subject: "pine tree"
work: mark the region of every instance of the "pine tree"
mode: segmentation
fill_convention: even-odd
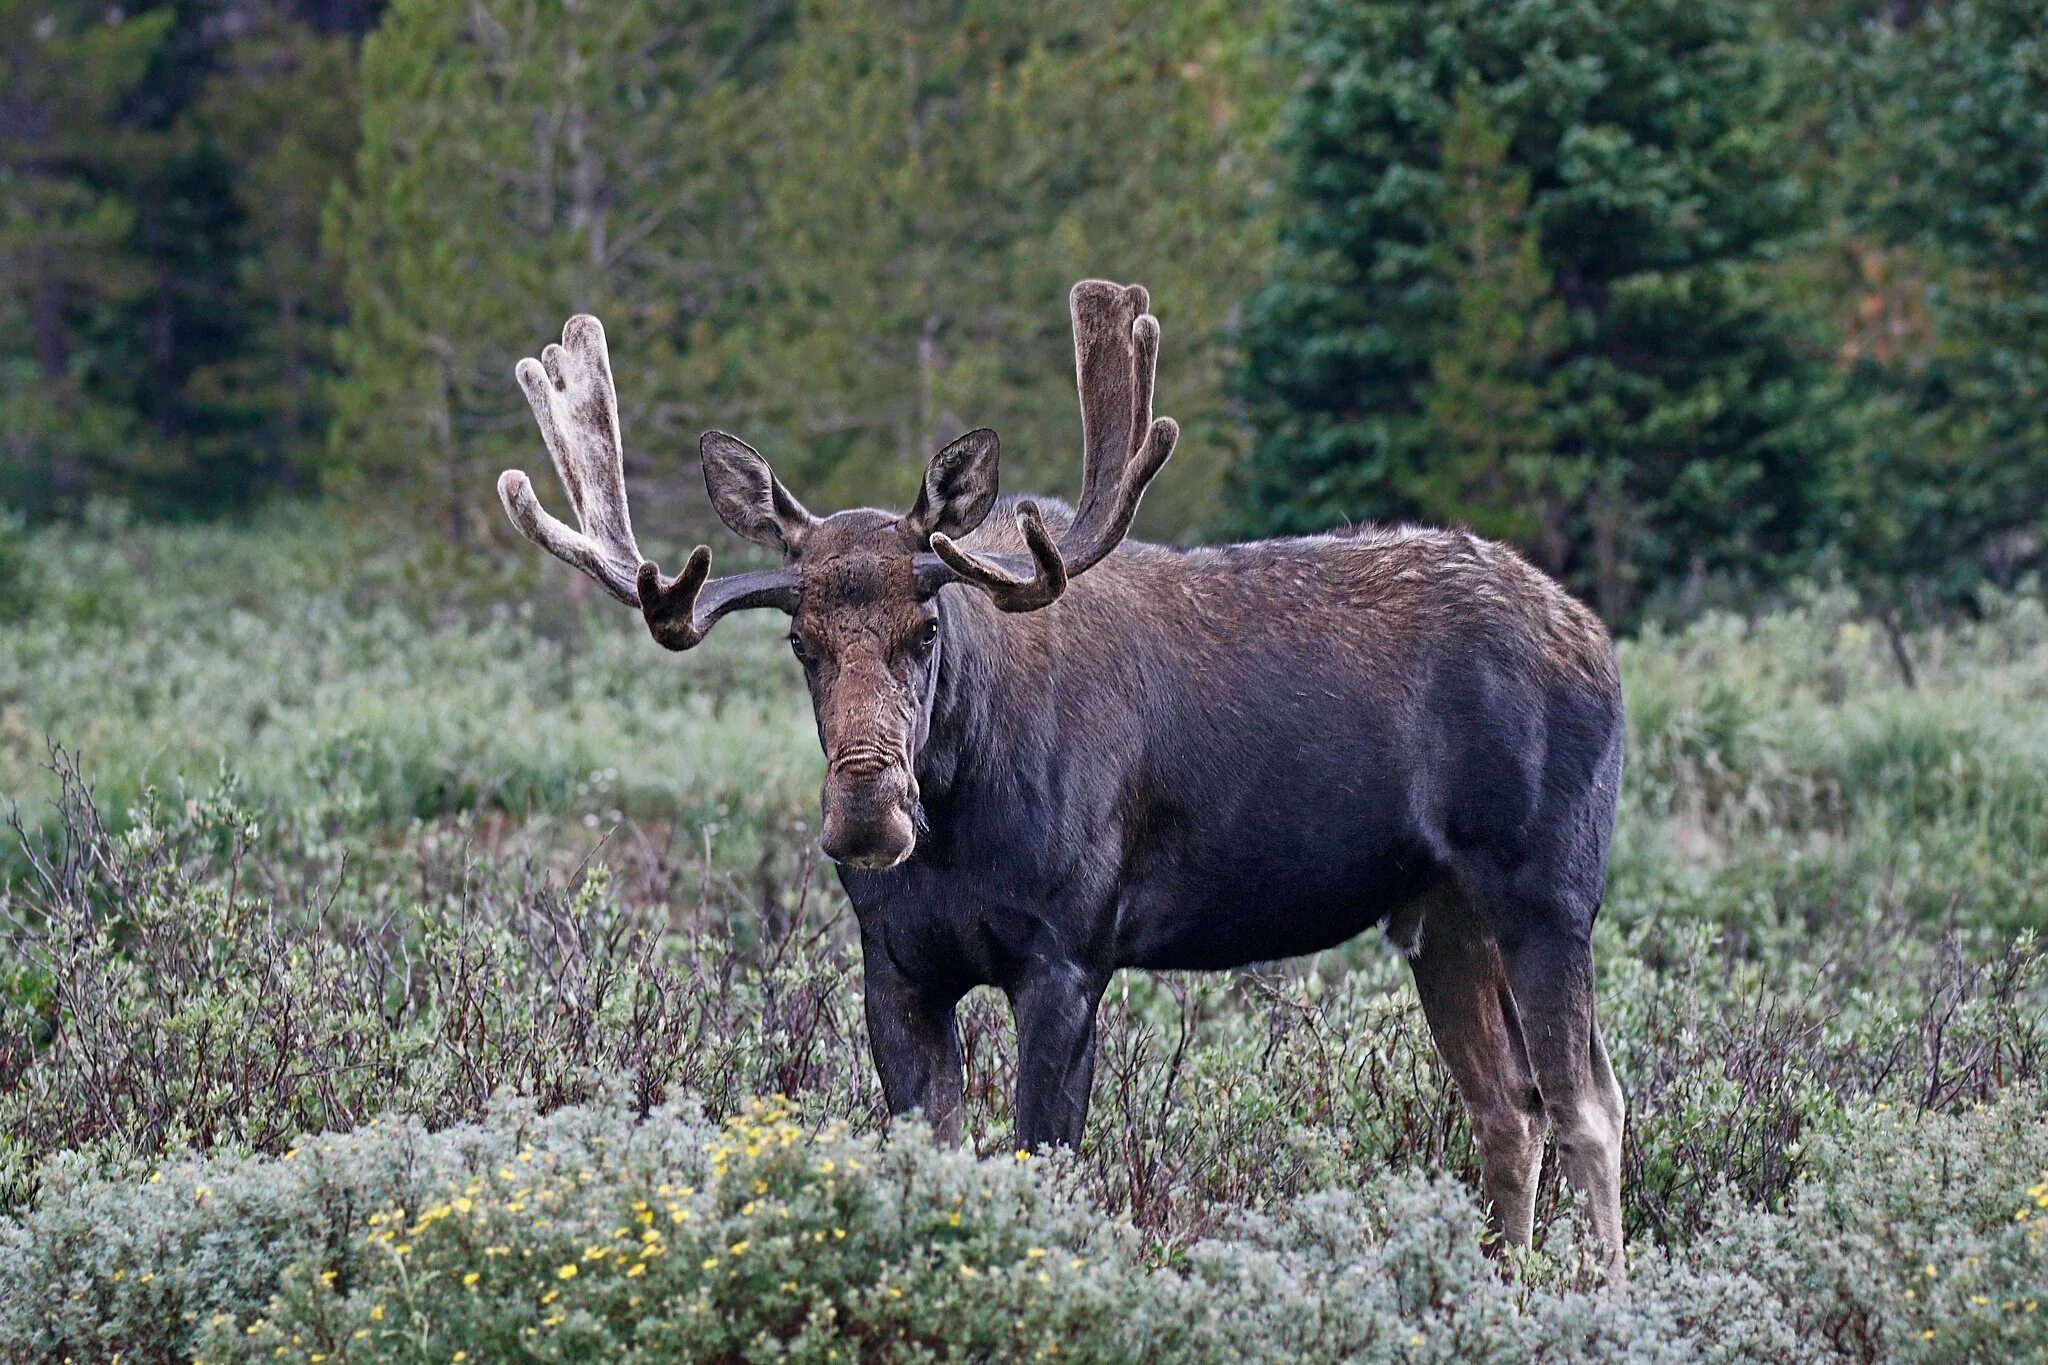
[[[940,442],[972,426],[993,425],[1003,437],[1005,486],[1072,495],[1078,449],[1065,295],[1073,280],[1096,275],[1148,284],[1168,335],[1161,403],[1188,426],[1175,472],[1146,503],[1148,528],[1174,530],[1211,514],[1219,458],[1238,428],[1224,386],[1231,320],[1246,274],[1268,248],[1267,227],[1256,211],[1278,81],[1261,46],[1266,8],[1225,4],[1069,6],[1042,0],[847,0],[806,5],[782,50],[764,110],[750,308],[722,341],[725,410],[824,504],[908,499],[924,461]]]
[[[729,128],[746,87],[729,76],[756,40],[754,17],[711,2],[667,7],[531,0],[486,7],[461,0],[399,0],[362,52],[362,136],[352,188],[332,209],[328,238],[344,259],[350,323],[339,351],[346,376],[335,390],[334,464],[338,475],[404,489],[456,539],[497,523],[490,486],[506,463],[532,464],[533,440],[511,372],[516,360],[551,339],[571,312],[594,311],[630,343],[614,349],[631,450],[660,453],[666,470],[708,421],[691,352],[729,282],[731,207],[739,193]]]
[[[2009,587],[2028,571],[2048,567],[2048,177],[2048,21],[2039,5],[2016,0],[1967,0],[1929,10],[1900,29],[1881,25],[1859,64],[1858,118],[1845,138],[1859,176],[1850,193],[1854,222],[1883,248],[1914,263],[1910,295],[1926,336],[1910,350],[1860,356],[1859,377],[1873,407],[1857,465],[1844,477],[1840,496],[1849,560],[1872,596],[1965,600],[1987,577]]]
[[[1547,441],[1543,480],[1558,503],[1540,534],[1572,546],[1561,568],[1611,620],[1626,617],[1651,593],[1703,572],[1769,568],[1810,543],[1835,438],[1829,426],[1831,378],[1799,321],[1772,292],[1771,262],[1812,223],[1812,209],[1789,170],[1780,85],[1770,52],[1753,37],[1763,8],[1750,0],[1598,0],[1570,6],[1505,6],[1477,0],[1413,4],[1300,0],[1291,41],[1307,72],[1286,113],[1284,143],[1295,169],[1273,276],[1248,309],[1244,386],[1258,441],[1233,481],[1237,524],[1246,531],[1309,530],[1352,519],[1468,513],[1446,490],[1471,485],[1470,464],[1510,453],[1439,448],[1455,398],[1437,397],[1445,345],[1487,302],[1442,265],[1456,254],[1455,175],[1446,164],[1462,96],[1477,105],[1502,145],[1503,168],[1526,181],[1525,230],[1535,236],[1536,260],[1514,275],[1523,294],[1547,279],[1561,312],[1554,338],[1534,329],[1548,356],[1525,377],[1542,395],[1515,439]]]
[[[1527,223],[1528,176],[1506,167],[1507,141],[1492,126],[1481,103],[1468,92],[1460,94],[1444,147],[1446,233],[1444,275],[1455,300],[1444,339],[1432,356],[1423,413],[1430,458],[1404,490],[1427,521],[1462,521],[1482,534],[1531,545],[1545,569],[1561,573],[1569,556],[1567,508],[1584,489],[1582,462],[1557,454],[1545,402],[1551,367],[1563,344],[1562,307],[1540,258],[1537,236]]]
[[[251,488],[273,482],[300,489],[313,487],[330,418],[325,391],[333,375],[333,332],[344,323],[340,261],[322,246],[322,222],[327,200],[353,161],[357,128],[355,52],[347,35],[322,35],[291,21],[276,19],[229,46],[197,103],[189,123],[234,168],[232,187],[244,224],[234,266],[243,316],[237,319],[235,347],[194,367],[184,382],[192,402],[214,414],[221,434],[194,453],[187,479],[219,485],[229,476]]]
[[[0,436],[0,498],[43,510],[76,508],[97,476],[138,456],[145,440],[133,410],[106,392],[110,369],[91,332],[96,320],[147,287],[147,276],[130,248],[136,208],[122,192],[125,167],[150,153],[149,140],[119,120],[124,101],[141,85],[169,27],[167,13],[132,16],[95,6],[0,0],[0,162],[7,170],[6,194],[0,196],[0,337],[0,404],[8,415]]]

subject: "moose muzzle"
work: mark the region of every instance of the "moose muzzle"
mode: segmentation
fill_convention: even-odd
[[[890,766],[877,771],[833,766],[826,779],[821,796],[823,816],[822,849],[835,862],[871,871],[895,867],[909,857],[915,844],[916,831],[912,813],[917,801],[916,783],[905,766]]]

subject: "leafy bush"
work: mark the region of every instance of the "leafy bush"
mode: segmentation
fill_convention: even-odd
[[[2048,1349],[2048,1316],[2038,1312],[2048,1211],[2048,1141],[2039,1092],[2016,1093],[1997,1106],[1958,1116],[1890,1115],[1825,1144],[1793,1208],[1783,1215],[1733,1210],[1689,1253],[1650,1257],[1626,1292],[1589,1292],[1578,1282],[1588,1263],[1569,1254],[1527,1264],[1520,1284],[1504,1280],[1478,1248],[1478,1209],[1467,1191],[1400,1173],[1236,1222],[1163,1267],[1076,1188],[1071,1165],[939,1149],[915,1125],[868,1138],[805,1125],[784,1101],[751,1104],[719,1125],[682,1103],[641,1114],[616,1098],[541,1118],[521,1107],[435,1133],[393,1122],[305,1142],[278,1157],[174,1161],[140,1179],[98,1180],[61,1161],[36,1211],[0,1230],[0,1351],[13,1359],[57,1359],[67,1352],[213,1360],[796,1359],[1395,1360],[1691,1358],[1719,1351],[1750,1359],[1967,1359]]]
[[[661,891],[631,897],[602,863],[559,882],[525,864],[484,860],[467,841],[424,839],[407,850],[403,897],[378,877],[312,868],[304,888],[265,886],[257,865],[308,860],[281,833],[266,837],[229,792],[109,833],[77,772],[59,755],[65,834],[53,845],[23,834],[35,875],[13,893],[18,916],[6,950],[16,987],[1,1000],[0,1197],[29,1199],[43,1157],[72,1148],[117,1161],[196,1147],[278,1151],[296,1132],[345,1129],[392,1112],[440,1125],[480,1116],[495,1095],[520,1095],[551,1111],[623,1082],[642,1108],[692,1092],[722,1116],[748,1094],[780,1091],[867,1130],[882,1115],[860,1024],[855,936],[841,904],[815,886],[816,868],[791,854],[786,881],[731,888],[685,923]],[[1725,945],[1702,925],[1603,932],[1607,1027],[1632,1112],[1626,1151],[1629,1226],[1661,1241],[1693,1235],[1724,1185],[1761,1207],[1781,1207],[1803,1167],[1803,1144],[1868,1100],[1953,1111],[2048,1073],[2048,963],[2028,934],[1987,959],[1950,944],[1895,998],[1819,990],[1798,1001],[1765,997],[1767,973],[1725,960]],[[1180,1245],[1213,1231],[1226,1212],[1355,1182],[1361,1172],[1412,1162],[1477,1174],[1456,1098],[1393,961],[1365,947],[1325,972],[1130,978],[1105,1011],[1096,1134],[1084,1166],[1097,1198],[1163,1240]],[[1015,1056],[1010,1028],[984,997],[966,1011],[971,1126],[985,1152],[1004,1143]]]
[[[27,617],[35,609],[37,596],[37,565],[33,553],[33,544],[25,529],[25,520],[19,512],[0,504],[0,622],[13,622]]]
[[[598,610],[542,595],[531,616],[492,618],[502,565],[424,566],[413,552],[286,520],[262,533],[139,530],[102,551],[54,534],[36,540],[46,588],[22,628],[0,633],[0,769],[19,827],[0,863],[0,1215],[0,1358],[360,1358],[399,1351],[392,1314],[430,1354],[1014,1356],[1329,1358],[1963,1358],[2040,1348],[2024,1291],[2042,1194],[2048,969],[2038,937],[2048,864],[2048,612],[2033,598],[1987,599],[1981,621],[1912,638],[1923,686],[1905,689],[1885,645],[1835,596],[1748,622],[1721,616],[1623,645],[1632,757],[1597,956],[1604,1027],[1629,1104],[1623,1207],[1638,1273],[1626,1296],[1594,1295],[1553,1170],[1539,1192],[1540,1244],[1505,1281],[1478,1245],[1471,1138],[1398,960],[1371,941],[1244,973],[1123,975],[1102,1008],[1095,1110],[1078,1155],[1019,1164],[1010,1151],[1015,1039],[999,996],[977,991],[961,1009],[968,1143],[956,1154],[888,1130],[865,1044],[855,926],[806,829],[816,754],[790,665],[763,631],[677,665]],[[522,1149],[554,1156],[548,1226],[499,1189]],[[693,1227],[666,1226],[657,1258],[581,1257],[686,1197]],[[987,1189],[1002,1215],[940,1231],[903,1213]],[[776,1145],[710,1168],[737,1123],[773,1129]],[[95,745],[87,766],[43,739],[77,729]]]

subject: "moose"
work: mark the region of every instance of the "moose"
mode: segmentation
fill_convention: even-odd
[[[1623,707],[1612,645],[1598,617],[1509,548],[1457,530],[1357,527],[1316,535],[1189,549],[1126,539],[1143,493],[1175,449],[1177,423],[1151,414],[1160,330],[1145,288],[1084,280],[1069,296],[1083,433],[1079,504],[998,497],[998,436],[974,429],[932,455],[908,513],[863,508],[814,517],[745,442],[717,430],[703,434],[699,456],[712,507],[731,531],[780,557],[780,568],[713,578],[704,545],[670,578],[639,553],[628,514],[617,403],[602,325],[585,315],[516,371],[581,529],[543,511],[526,474],[505,472],[498,491],[519,531],[640,613],[658,644],[687,651],[731,611],[786,612],[824,751],[821,837],[858,919],[872,1055],[892,1114],[920,1110],[942,1140],[959,1140],[963,1087],[955,1005],[979,984],[1004,991],[1017,1021],[1015,1124],[1023,1146],[1079,1145],[1090,1100],[1098,1003],[1117,969],[1224,970],[1327,949],[1377,925],[1411,967],[1429,1030],[1472,1121],[1492,1228],[1506,1243],[1527,1245],[1547,1128],[1615,1273],[1621,1271],[1620,1168],[1624,1105],[1596,1020],[1590,935],[1602,898],[1623,760]]]

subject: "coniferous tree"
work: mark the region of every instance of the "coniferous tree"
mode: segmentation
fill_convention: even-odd
[[[1250,531],[1315,529],[1349,519],[1414,516],[1444,510],[1438,467],[1472,464],[1470,445],[1440,450],[1449,397],[1429,416],[1446,348],[1457,352],[1461,298],[1490,287],[1459,262],[1446,154],[1462,97],[1476,104],[1503,145],[1503,167],[1528,180],[1518,229],[1535,235],[1537,260],[1518,275],[1522,287],[1548,277],[1561,318],[1523,380],[1541,390],[1539,409],[1521,433],[1547,439],[1551,534],[1573,547],[1562,569],[1613,620],[1629,615],[1647,593],[1701,572],[1778,565],[1809,543],[1834,439],[1826,364],[1771,287],[1770,264],[1812,221],[1786,155],[1782,88],[1770,53],[1752,36],[1763,7],[1747,0],[1605,0],[1568,6],[1499,6],[1484,0],[1362,4],[1306,0],[1297,9],[1292,46],[1308,70],[1285,118],[1294,189],[1273,277],[1249,309],[1245,389],[1259,437],[1234,482],[1237,524]]]
[[[333,375],[333,334],[344,322],[340,262],[321,242],[326,201],[348,172],[356,142],[355,58],[351,39],[277,18],[229,47],[195,108],[190,121],[233,169],[232,188],[243,222],[234,268],[240,306],[235,348],[193,367],[185,382],[193,402],[215,414],[220,433],[196,461],[191,478],[237,475],[252,484],[278,483],[304,492],[314,485],[329,422],[326,388]]]
[[[1569,507],[1584,490],[1584,460],[1557,453],[1546,400],[1549,363],[1563,342],[1562,306],[1541,260],[1537,234],[1527,225],[1528,176],[1506,165],[1507,141],[1492,126],[1481,103],[1468,92],[1459,97],[1444,147],[1447,277],[1456,295],[1443,341],[1430,360],[1430,380],[1422,413],[1431,457],[1403,489],[1426,520],[1462,521],[1481,533],[1529,545],[1547,570],[1561,573],[1569,560]]]
[[[148,137],[123,123],[122,107],[144,80],[170,26],[168,13],[130,15],[96,6],[0,0],[0,162],[8,171],[0,208],[0,400],[8,417],[0,431],[0,502],[13,501],[41,510],[74,508],[107,472],[136,457],[146,439],[136,415],[118,394],[118,370],[98,343],[110,314],[147,289],[148,277],[130,247],[137,209],[125,192],[128,170],[154,153]]]
[[[1842,534],[1849,563],[1873,595],[1955,601],[1988,578],[2007,586],[2048,563],[2048,176],[2048,15],[2022,0],[1966,0],[1871,29],[1875,39],[1857,64],[1856,108],[1846,144],[1852,222],[1874,240],[1873,256],[1912,267],[1886,294],[1873,281],[1866,298],[1874,306],[1901,292],[1916,324],[1913,344],[1859,352],[1855,371],[1870,405],[1857,462],[1841,480]]]
[[[1018,0],[853,1],[802,7],[762,111],[751,308],[724,347],[727,407],[825,504],[908,498],[925,459],[945,439],[975,425],[995,426],[1003,438],[1005,486],[1072,495],[1078,452],[1065,295],[1074,279],[1096,275],[1148,284],[1170,339],[1161,403],[1188,426],[1175,471],[1146,502],[1151,530],[1181,528],[1212,513],[1220,458],[1239,430],[1223,384],[1231,321],[1247,275],[1268,248],[1268,228],[1256,210],[1277,80],[1262,46],[1267,6],[1113,4],[1094,8]]]
[[[511,460],[531,464],[532,439],[511,370],[519,356],[536,352],[574,311],[595,312],[632,343],[614,349],[625,421],[635,450],[664,453],[666,467],[707,420],[692,365],[732,253],[730,207],[737,194],[729,127],[746,87],[730,77],[765,18],[709,3],[661,7],[533,0],[481,6],[465,0],[401,0],[364,47],[362,137],[351,190],[332,211],[329,239],[345,259],[349,325],[340,347],[345,376],[335,391],[334,461],[340,473],[407,490],[456,539],[491,523],[491,478]]]

